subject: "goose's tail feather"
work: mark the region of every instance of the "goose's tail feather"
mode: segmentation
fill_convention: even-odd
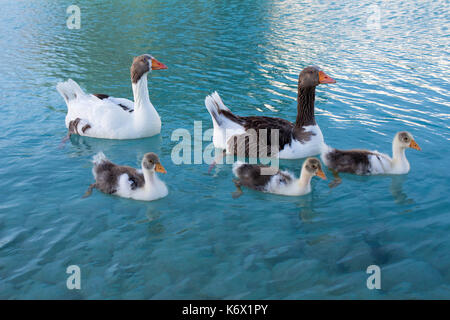
[[[230,111],[228,107],[226,107],[218,93],[216,91],[209,95],[205,98],[205,105],[208,111],[217,124],[220,126],[223,120],[222,119],[220,115],[220,110]]]
[[[59,82],[56,87],[57,90],[65,100],[66,102],[67,103],[72,100],[76,99],[85,95],[84,91],[81,88],[76,82],[71,79],[66,80],[68,81],[63,82]]]
[[[240,167],[244,165],[245,163],[241,161],[237,161],[233,164],[232,169],[232,171],[236,177],[239,177],[238,171]]]
[[[95,166],[99,165],[103,162],[108,160],[104,153],[102,152],[100,152],[95,155],[94,154],[93,161],[93,162]]]
[[[330,164],[328,160],[328,154],[332,153],[335,149],[334,148],[330,146],[325,143],[322,143],[321,150],[321,152],[320,156],[323,163],[327,166]]]
[[[324,142],[323,142],[321,146],[321,154],[322,156],[334,150],[334,148],[328,145]]]

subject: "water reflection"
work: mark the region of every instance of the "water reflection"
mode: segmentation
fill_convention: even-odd
[[[381,181],[385,179],[390,179],[390,183],[389,190],[393,197],[396,204],[403,205],[410,205],[415,203],[414,199],[410,198],[406,193],[403,188],[403,186],[409,175],[393,175],[371,176],[362,176],[347,174],[339,174],[342,180],[340,184],[345,184],[346,180],[355,181],[359,183],[363,183],[365,184],[370,183],[370,180],[375,180],[382,179]],[[339,184],[335,187],[339,189]]]
[[[71,135],[70,140],[62,147],[66,148],[78,156],[91,156],[99,152],[103,152],[108,157],[114,158],[114,155],[119,153],[120,156],[130,154],[130,150],[136,155],[136,159],[140,162],[145,153],[150,152],[154,152],[161,155],[161,147],[162,137],[158,135],[149,138],[134,140],[121,140],[99,139],[76,135]],[[69,142],[74,148],[68,147]]]
[[[407,180],[407,175],[393,175],[395,176],[391,176],[391,180],[390,191],[393,197],[394,197],[395,203],[403,205],[410,205],[415,203],[414,199],[408,197],[408,195],[404,192],[403,187],[404,182]]]
[[[314,208],[312,196],[311,194],[307,195],[306,195],[299,198],[298,201],[297,207],[301,207],[299,212],[298,217],[303,223],[311,223],[316,215],[318,214],[316,210]]]

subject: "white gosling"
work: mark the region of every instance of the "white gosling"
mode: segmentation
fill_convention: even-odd
[[[134,139],[148,137],[161,133],[161,121],[158,113],[150,101],[149,97],[147,79],[148,72],[152,70],[168,69],[165,65],[158,61],[149,54],[145,54],[134,58],[130,71],[134,98],[134,102],[124,98],[117,98],[109,96],[105,94],[88,94],[84,92],[76,82],[71,79],[65,82],[58,83],[56,87],[58,91],[64,99],[68,108],[65,120],[65,124],[68,129],[69,135],[74,134],[98,138],[113,139]]]
[[[237,162],[233,165],[233,172],[238,179],[233,180],[237,189],[233,194],[233,198],[239,197],[242,193],[241,187],[244,186],[259,191],[276,194],[290,196],[299,196],[307,194],[311,192],[311,180],[313,176],[317,176],[325,180],[326,176],[322,170],[320,162],[317,158],[307,158],[304,162],[302,166],[300,178],[296,178],[293,174],[287,171],[282,171],[276,168],[260,165]]]
[[[321,156],[323,162],[333,173],[335,180],[329,184],[331,188],[341,183],[341,179],[338,174],[339,172],[350,173],[360,175],[398,174],[407,174],[410,170],[410,165],[406,157],[405,151],[408,148],[419,150],[421,149],[414,139],[411,133],[404,131],[396,133],[392,143],[392,158],[388,155],[376,151],[355,149],[353,150],[341,150],[332,148],[328,146],[324,146]]]
[[[164,182],[159,179],[156,172],[167,173],[160,161],[158,157],[155,153],[148,153],[144,155],[142,162],[142,169],[140,170],[130,167],[117,165],[109,161],[104,154],[100,152],[93,158],[94,167],[92,171],[96,182],[90,185],[84,197],[89,196],[95,188],[105,193],[115,195],[126,198],[131,198],[137,200],[150,201],[162,198],[168,195],[168,190]]]

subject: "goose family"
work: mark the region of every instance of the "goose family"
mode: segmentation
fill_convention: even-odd
[[[404,152],[408,148],[421,150],[411,134],[405,131],[399,132],[395,135],[392,145],[393,157],[376,151],[364,150],[342,150],[333,148],[325,144],[321,130],[315,120],[314,108],[316,87],[320,84],[329,84],[337,82],[316,66],[308,66],[300,72],[298,80],[297,115],[295,123],[280,118],[263,116],[238,116],[225,105],[216,91],[205,98],[205,105],[211,117],[213,125],[213,143],[215,147],[223,150],[223,155],[228,154],[249,157],[254,155],[276,157],[283,159],[306,158],[302,166],[300,177],[297,178],[290,172],[267,166],[237,162],[233,165],[234,181],[237,191],[232,194],[235,199],[242,194],[241,186],[264,192],[290,196],[300,196],[311,192],[311,181],[314,175],[326,180],[320,161],[316,158],[307,158],[320,153],[322,161],[333,174],[334,180],[329,184],[332,188],[341,182],[340,172],[362,175],[391,174],[407,174],[411,168]],[[104,94],[88,94],[72,79],[57,84],[56,88],[67,104],[67,112],[65,123],[69,137],[73,134],[97,138],[114,139],[134,139],[152,136],[161,133],[161,119],[149,98],[147,77],[149,72],[168,68],[148,53],[134,58],[130,70],[134,101],[123,98],[117,98]],[[96,182],[90,185],[84,196],[92,195],[93,188],[105,193],[138,200],[151,201],[167,196],[168,190],[164,182],[159,179],[157,173],[166,173],[157,155],[151,152],[145,154],[141,163],[141,169],[118,165],[108,160],[102,151],[93,157],[93,174]]]
[[[410,148],[415,149],[420,151],[421,149],[413,137],[411,133],[404,131],[396,133],[392,143],[392,159],[389,155],[374,151],[353,149],[355,150],[339,150],[328,146],[324,146],[321,156],[322,161],[332,172],[335,179],[330,183],[330,187],[336,186],[342,181],[338,174],[340,172],[362,175],[395,174],[404,174],[408,173],[410,169],[410,165],[406,157],[405,149]]]
[[[237,189],[233,194],[233,198],[238,198],[242,193],[241,185],[258,191],[289,196],[299,196],[307,194],[311,192],[311,180],[313,176],[317,176],[325,180],[326,178],[321,166],[320,161],[316,158],[309,158],[304,161],[302,167],[300,177],[296,178],[292,173],[275,168],[263,165],[242,163],[238,161],[233,166],[233,173],[238,179],[233,180]]]
[[[256,147],[258,152],[266,152],[267,156],[277,156],[282,159],[290,159],[303,158],[319,154],[324,142],[322,133],[315,120],[314,106],[315,100],[315,88],[320,84],[328,84],[337,82],[316,66],[305,67],[300,73],[298,80],[297,115],[295,123],[280,118],[263,116],[238,116],[225,106],[217,91],[205,98],[205,105],[211,116],[213,127],[213,143],[216,148],[224,149],[226,153],[236,154],[242,156],[248,156],[252,154],[251,149]],[[260,141],[260,131],[266,129],[267,139]],[[278,130],[278,140],[272,141],[272,130]],[[248,136],[255,136],[255,143],[248,143]],[[245,155],[237,151],[242,149]],[[276,154],[271,154],[274,148]]]
[[[168,195],[168,190],[164,182],[159,179],[156,172],[165,173],[167,172],[161,164],[158,156],[154,153],[146,153],[143,157],[140,170],[127,166],[123,166],[117,165],[108,160],[104,154],[100,152],[93,159],[94,166],[92,171],[96,182],[90,185],[84,197],[89,196],[94,188],[108,194],[116,195],[120,197],[131,198],[137,200],[150,201],[162,198]]]
[[[76,82],[71,79],[65,82],[61,82],[57,84],[57,89],[67,104],[67,114],[65,120],[66,127],[68,128],[68,136],[74,134],[98,138],[113,139],[134,139],[148,137],[161,133],[161,121],[158,113],[150,101],[149,96],[147,79],[148,73],[152,70],[156,70],[167,69],[167,66],[160,62],[149,54],[145,54],[134,58],[130,69],[132,86],[134,101],[123,98],[118,98],[103,94],[88,94],[84,92]]]

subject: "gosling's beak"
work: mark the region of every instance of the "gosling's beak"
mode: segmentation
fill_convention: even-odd
[[[417,150],[421,151],[421,149],[418,144],[417,144],[415,140],[412,139],[409,145],[409,147]]]
[[[159,163],[157,163],[155,167],[155,171],[157,172],[164,173],[165,175],[166,171],[165,168]]]
[[[320,169],[318,169],[316,173],[316,177],[317,176],[324,180],[327,180],[327,178],[324,172]]]
[[[168,69],[167,68],[167,66],[157,60],[158,59],[152,58],[152,59],[152,70]]]
[[[322,71],[319,71],[319,83],[321,84],[325,84],[336,83],[336,81],[332,78],[330,77]]]

